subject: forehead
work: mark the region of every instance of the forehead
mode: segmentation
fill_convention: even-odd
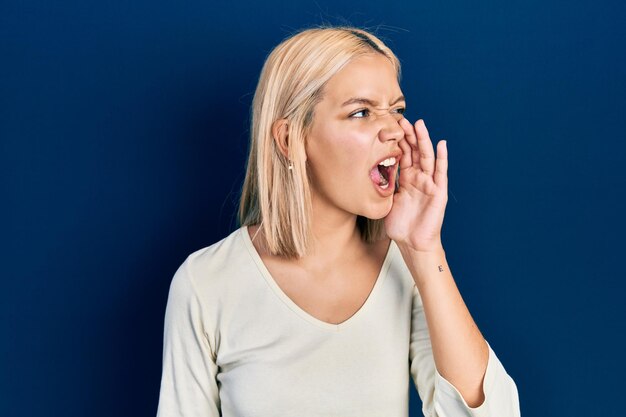
[[[390,60],[384,56],[379,54],[367,54],[353,59],[347,64],[327,82],[325,95],[333,105],[340,105],[348,99],[355,96],[360,96],[369,98],[375,101],[384,100],[391,100],[401,93],[394,67]]]

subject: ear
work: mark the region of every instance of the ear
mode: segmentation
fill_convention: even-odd
[[[288,147],[289,143],[288,132],[288,127],[289,127],[287,119],[279,119],[274,122],[272,126],[272,135],[280,152],[288,159]]]

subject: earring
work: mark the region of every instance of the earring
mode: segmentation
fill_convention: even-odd
[[[288,169],[291,170],[293,170],[293,164],[291,160],[290,159]]]

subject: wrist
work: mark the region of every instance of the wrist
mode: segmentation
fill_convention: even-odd
[[[403,244],[398,244],[398,247],[405,262],[411,273],[418,288],[422,288],[425,283],[428,282],[441,274],[449,274],[449,268],[446,257],[445,251],[441,245],[427,250],[417,250],[409,245]]]
[[[435,242],[426,246],[421,246],[417,247],[409,242],[396,242],[397,245],[402,252],[413,255],[421,257],[428,257],[445,255],[445,251],[442,244],[441,239]]]

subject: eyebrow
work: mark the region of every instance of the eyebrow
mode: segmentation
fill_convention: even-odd
[[[352,104],[357,103],[364,103],[374,107],[378,106],[379,103],[373,100],[361,97],[353,97],[344,102],[341,106],[342,107]],[[405,96],[401,95],[391,103],[390,102],[390,106],[392,106],[397,103],[401,101],[405,100]]]

